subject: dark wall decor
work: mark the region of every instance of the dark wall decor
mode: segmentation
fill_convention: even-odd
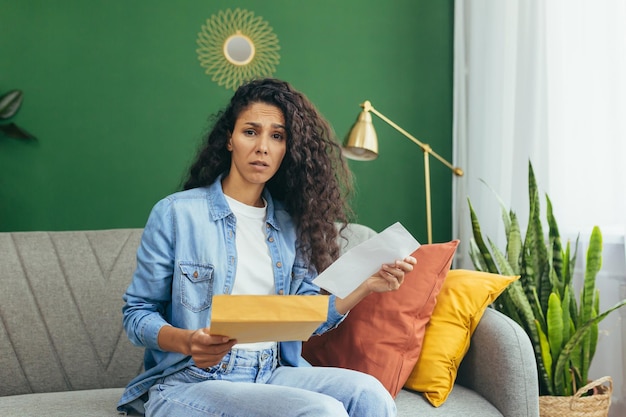
[[[0,137],[6,137],[24,140],[32,140],[37,139],[31,134],[11,120],[16,115],[20,109],[23,101],[23,91],[15,89],[0,95]]]

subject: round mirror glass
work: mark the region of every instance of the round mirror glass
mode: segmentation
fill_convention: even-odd
[[[244,35],[240,34],[234,34],[227,38],[224,44],[224,54],[228,61],[236,65],[245,65],[252,61],[254,57],[255,51],[254,45],[251,40],[251,39]]]
[[[254,78],[267,77],[273,75],[280,60],[278,39],[267,22],[248,10],[237,8],[223,10],[211,16],[198,34],[196,42],[198,46],[196,50],[201,66],[205,68],[205,73],[211,76],[213,80],[229,89],[236,90],[243,82]]]

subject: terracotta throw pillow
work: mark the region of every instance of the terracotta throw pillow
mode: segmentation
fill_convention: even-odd
[[[322,335],[313,337],[303,344],[303,357],[313,365],[349,368],[373,375],[380,380],[394,398],[400,391],[416,363],[421,351],[425,329],[436,303],[436,297],[442,287],[442,283],[449,269],[459,240],[438,244],[422,245],[412,255],[418,260],[414,270],[406,275],[404,283],[398,291],[372,294],[361,301],[338,327]]]

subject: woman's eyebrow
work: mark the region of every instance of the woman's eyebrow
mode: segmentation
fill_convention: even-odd
[[[243,124],[249,125],[253,127],[262,127],[262,124],[258,122],[248,121],[247,121]],[[285,130],[286,129],[284,125],[277,123],[273,123],[271,126],[276,129],[281,129]]]

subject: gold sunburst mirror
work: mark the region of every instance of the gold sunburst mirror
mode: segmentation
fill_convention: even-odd
[[[202,27],[197,39],[198,47],[196,51],[201,65],[205,69],[205,73],[212,76],[212,80],[225,87],[234,90],[245,81],[255,78],[272,76],[280,60],[278,39],[267,22],[252,12],[238,8],[233,10],[229,9],[220,12],[210,17]]]

